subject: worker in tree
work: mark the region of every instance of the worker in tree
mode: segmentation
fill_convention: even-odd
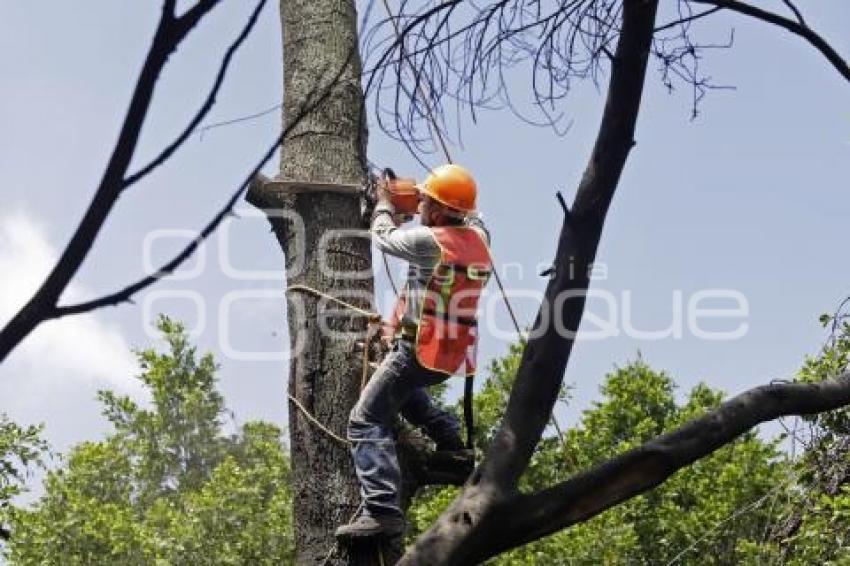
[[[424,388],[443,382],[453,374],[468,375],[474,374],[477,306],[480,293],[490,274],[491,264],[488,248],[488,235],[475,208],[477,191],[475,182],[468,170],[456,165],[444,165],[436,168],[419,187],[421,226],[401,229],[397,224],[399,217],[391,190],[385,181],[379,182],[377,203],[372,218],[371,233],[376,246],[384,252],[409,262],[408,281],[400,296],[393,315],[394,341],[392,349],[374,373],[350,414],[348,432],[356,473],[361,486],[362,508],[354,521],[337,529],[336,536],[342,539],[397,535],[403,532],[404,518],[400,505],[401,476],[393,438],[393,423],[399,411],[407,421],[423,430],[436,444],[437,451],[458,451],[464,448],[457,419],[433,403]]]

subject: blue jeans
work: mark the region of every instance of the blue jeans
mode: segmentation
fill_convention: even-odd
[[[394,347],[374,373],[351,412],[348,425],[348,437],[352,444],[352,453],[357,476],[360,483],[365,515],[402,517],[399,494],[401,477],[393,436],[394,419],[400,412],[408,422],[420,428],[443,449],[458,449],[463,447],[458,420],[454,416],[436,406],[425,391],[425,387],[446,381],[449,375],[423,368],[416,359],[412,344],[403,340],[397,340]]]

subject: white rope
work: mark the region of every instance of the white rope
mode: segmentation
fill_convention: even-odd
[[[297,406],[305,417],[314,425],[338,442],[346,446],[350,446],[350,442],[344,438],[338,435],[324,425],[305,408],[291,393],[287,393],[289,400]]]

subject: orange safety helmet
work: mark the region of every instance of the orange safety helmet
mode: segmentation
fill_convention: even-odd
[[[448,207],[466,213],[474,211],[476,207],[477,186],[470,172],[461,166],[453,164],[446,164],[435,168],[427,178],[418,187],[422,194],[430,197]]]

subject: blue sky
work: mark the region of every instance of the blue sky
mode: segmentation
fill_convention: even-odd
[[[666,92],[652,63],[633,149],[608,219],[598,258],[606,271],[593,288],[616,297],[622,317],[624,294],[630,295],[632,325],[643,330],[663,329],[672,321],[674,305],[705,289],[733,289],[748,300],[747,335],[733,341],[706,341],[686,331],[680,339],[641,340],[628,336],[578,342],[566,378],[575,387],[573,405],[559,415],[568,425],[595,396],[603,374],[641,354],[653,367],[668,370],[684,390],[702,379],[732,394],[775,378],[791,377],[805,354],[817,351],[825,336],[816,319],[850,293],[845,221],[850,205],[850,113],[848,85],[810,46],[778,29],[734,15],[718,14],[698,28],[705,38],[722,42],[735,29],[734,49],[709,53],[702,65],[717,82],[737,89],[709,93],[696,120],[691,121],[688,92]],[[91,197],[114,140],[159,12],[154,3],[92,1],[85,4],[4,1],[0,1],[0,191],[0,324],[26,299],[68,238]],[[0,368],[0,409],[21,422],[46,422],[48,437],[59,450],[106,432],[93,396],[99,387],[113,387],[139,396],[130,349],[153,343],[145,329],[151,313],[165,311],[200,329],[197,343],[219,357],[222,389],[239,422],[262,417],[286,425],[285,366],[281,360],[252,361],[226,355],[224,345],[240,351],[278,351],[286,341],[281,278],[247,273],[280,269],[283,257],[264,220],[244,204],[239,218],[210,240],[177,280],[161,283],[129,305],[43,325]],[[509,288],[530,293],[544,288],[536,268],[551,261],[561,220],[555,189],[572,197],[592,145],[605,95],[588,84],[579,86],[560,108],[574,124],[564,137],[523,124],[508,112],[481,112],[477,125],[465,122],[462,147],[452,147],[453,156],[476,174],[497,260],[522,267],[504,273]],[[123,197],[68,295],[83,298],[107,292],[144,273],[146,257],[163,261],[217,210],[279,130],[279,115],[275,111],[259,119],[213,130],[192,139],[173,160]],[[228,3],[217,10],[172,58],[158,89],[136,164],[141,165],[180,130],[210,86],[221,55],[248,15],[250,3]],[[278,8],[271,3],[236,59],[210,121],[228,120],[271,107],[280,101],[282,78]],[[850,3],[834,0],[811,7],[807,20],[846,56],[850,55]],[[423,173],[402,147],[371,128],[369,158],[419,177]],[[482,338],[481,356],[485,360],[507,351],[505,339],[491,333]],[[530,323],[537,306],[529,299],[515,302],[523,322]],[[511,327],[503,309],[497,309],[492,320],[507,334]],[[526,92],[526,78],[519,72],[510,82],[517,93]],[[605,316],[604,305],[591,302],[590,311]],[[379,296],[386,296],[386,281],[378,274]]]

